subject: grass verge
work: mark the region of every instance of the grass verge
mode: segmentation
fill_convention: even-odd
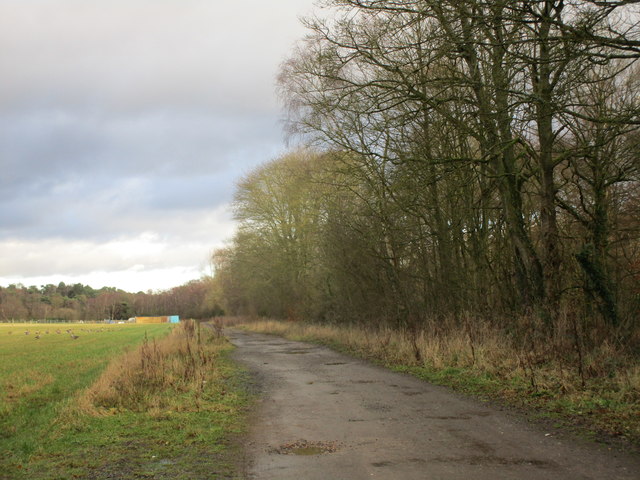
[[[517,408],[558,428],[569,429],[581,436],[614,444],[625,449],[640,451],[640,367],[634,359],[614,355],[605,343],[580,368],[591,372],[589,377],[579,375],[573,365],[552,355],[543,356],[539,351],[518,349],[500,331],[488,329],[470,332],[450,330],[437,336],[421,333],[416,336],[388,329],[372,330],[357,327],[325,326],[269,320],[245,321],[243,328],[254,332],[280,335],[293,340],[319,343],[347,353],[461,392],[486,400],[496,401]]]
[[[150,478],[159,479],[225,479],[240,478],[239,450],[233,437],[243,430],[243,413],[248,399],[242,384],[242,374],[229,358],[232,346],[213,329],[186,321],[168,332],[169,326],[139,325],[134,335],[88,339],[89,335],[78,334],[79,338],[61,347],[59,352],[66,360],[66,368],[48,372],[48,377],[38,385],[27,375],[22,387],[14,388],[13,408],[2,408],[0,446],[5,454],[0,461],[0,479],[74,479]],[[28,364],[32,373],[44,370],[56,358],[39,351],[40,355],[23,358],[22,368],[14,370],[18,377]],[[82,378],[68,388],[51,388],[77,376]],[[88,368],[80,368],[84,356],[93,360]],[[128,349],[116,341],[128,339]],[[39,406],[44,406],[46,414],[37,414]],[[86,336],[88,344],[77,343]],[[91,374],[77,373],[89,369]]]

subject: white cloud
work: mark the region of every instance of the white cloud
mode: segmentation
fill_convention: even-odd
[[[87,283],[93,286],[113,286],[134,291],[172,287],[198,277],[206,268],[211,250],[221,246],[232,234],[235,227],[225,208],[203,213],[189,212],[185,215],[167,218],[163,229],[139,232],[124,230],[120,237],[107,241],[66,240],[53,238],[32,240],[7,240],[0,242],[0,250],[3,254],[0,258],[0,284],[20,283],[38,285],[62,281],[74,283]],[[161,222],[155,221],[148,224],[157,227]]]
[[[117,271],[97,271],[75,275],[59,274],[44,276],[26,277],[0,277],[0,284],[5,285],[17,284],[40,286],[51,284],[56,285],[61,281],[69,285],[79,283],[97,288],[118,286],[117,288],[134,293],[141,291],[162,291],[198,278],[203,274],[204,270],[193,267],[176,267],[161,269],[140,269],[138,265],[127,270]]]

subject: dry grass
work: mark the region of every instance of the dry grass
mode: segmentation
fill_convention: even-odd
[[[390,365],[421,366],[428,365],[435,368],[458,367],[475,367],[481,369],[509,368],[516,366],[502,347],[503,343],[493,332],[476,332],[474,349],[466,333],[460,332],[445,337],[428,335],[424,332],[419,333],[415,339],[408,333],[387,328],[372,330],[354,326],[347,327],[327,326],[265,320],[246,322],[245,326],[252,331],[281,335],[295,340],[308,341],[317,341],[336,345],[353,352],[359,352],[364,356]],[[416,356],[416,345],[420,354]]]
[[[208,402],[203,399],[209,383],[219,380],[221,373],[215,361],[222,349],[227,346],[226,341],[211,328],[202,327],[192,320],[178,324],[168,336],[160,339],[144,340],[141,346],[124,354],[110,363],[95,383],[81,394],[71,409],[71,417],[81,413],[95,416],[112,414],[125,409],[132,411],[148,411],[159,416],[165,411],[199,411],[204,408],[218,408],[217,404]]]
[[[557,421],[585,426],[593,432],[625,438],[640,446],[640,368],[637,357],[616,348],[612,342],[605,341],[598,345],[577,345],[574,337],[568,333],[571,328],[558,329],[551,341],[543,341],[535,336],[535,329],[517,337],[501,329],[467,319],[449,324],[442,322],[416,334],[388,329],[373,330],[354,326],[324,326],[268,320],[247,322],[246,328],[256,332],[275,334],[296,340],[323,343],[351,353],[469,393],[502,400],[514,405],[537,409],[547,415],[557,417]]]

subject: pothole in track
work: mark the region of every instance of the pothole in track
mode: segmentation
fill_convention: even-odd
[[[338,442],[330,441],[319,441],[297,440],[298,441],[283,444],[272,450],[272,453],[287,455],[291,455],[308,456],[335,453],[339,447]]]

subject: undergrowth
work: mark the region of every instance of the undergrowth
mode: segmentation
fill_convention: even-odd
[[[195,322],[183,322],[166,337],[158,340],[145,338],[140,347],[123,355],[112,362],[105,370],[98,380],[79,397],[72,410],[74,414],[105,415],[124,410],[155,413],[165,410],[190,411],[196,412],[205,409],[221,409],[220,405],[210,402],[212,386],[224,379],[225,371],[215,361],[228,346],[225,340],[211,329],[201,326]]]

